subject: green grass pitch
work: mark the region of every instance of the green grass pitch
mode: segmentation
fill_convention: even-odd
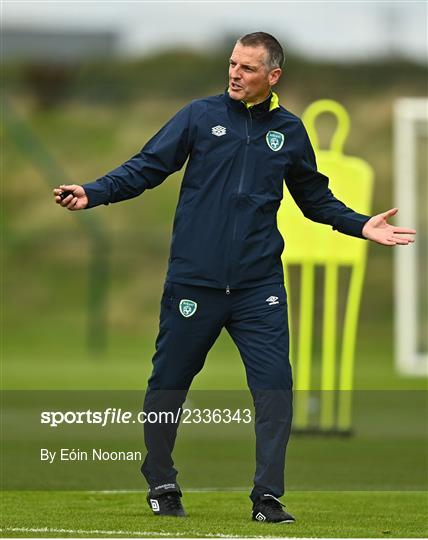
[[[184,492],[183,499],[188,515],[186,519],[153,516],[145,501],[145,492],[120,493],[86,492],[25,492],[12,491],[3,493],[2,537],[225,537],[372,537],[376,538],[423,537],[428,535],[426,512],[428,505],[428,494],[424,492],[289,492],[286,497],[287,509],[295,515],[297,520],[295,524],[269,524],[252,522],[250,518],[251,505],[246,492]]]

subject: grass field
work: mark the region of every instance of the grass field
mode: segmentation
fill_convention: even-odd
[[[427,494],[415,492],[290,492],[287,497],[287,507],[296,517],[296,524],[271,524],[255,523],[250,520],[251,504],[245,492],[216,492],[184,493],[183,499],[188,515],[186,519],[154,517],[145,503],[145,493],[55,492],[5,492],[3,496],[4,510],[2,521],[2,535],[10,537],[166,537],[225,537],[230,536],[261,537],[426,537],[428,533],[426,515],[422,510],[428,506]]]

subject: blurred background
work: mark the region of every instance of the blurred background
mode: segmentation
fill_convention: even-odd
[[[396,184],[395,105],[399,98],[421,98],[427,95],[427,3],[420,2],[42,2],[2,2],[2,65],[4,102],[2,107],[3,255],[3,389],[28,391],[6,393],[7,431],[5,450],[9,488],[37,489],[141,488],[135,463],[97,475],[95,468],[57,469],[39,474],[37,452],[48,436],[38,420],[41,408],[50,410],[113,406],[138,407],[150,372],[173,221],[182,171],[135,200],[72,214],[54,204],[52,189],[61,183],[83,183],[98,178],[131,157],[177,110],[193,99],[224,92],[227,85],[228,58],[235,41],[242,34],[260,30],[275,34],[286,50],[285,72],[276,90],[283,106],[300,116],[312,101],[328,98],[340,102],[350,114],[351,129],[343,152],[368,162],[375,172],[372,214],[405,204],[410,193],[418,209],[396,216],[394,224],[419,227],[417,244],[394,249],[409,254],[418,252],[417,280],[405,270],[399,279],[418,300],[418,352],[427,355],[427,131],[421,130],[415,159],[408,165],[419,179],[412,190],[405,170]],[[370,243],[356,339],[353,408],[354,438],[292,437],[288,453],[288,489],[422,490],[427,488],[427,378],[402,374],[396,369],[396,318],[401,309],[397,303],[395,250]],[[175,453],[185,487],[248,487],[252,473],[254,446],[252,426],[197,426],[184,426]],[[241,360],[229,336],[223,331],[191,388],[222,391],[193,393],[190,406],[251,407],[248,392],[228,393],[247,387]],[[86,447],[91,437],[112,449],[141,448],[141,432],[90,434],[87,439],[74,431],[62,433],[76,446]],[[335,126],[328,116],[320,125],[321,148],[327,148]],[[319,338],[311,349],[312,372],[321,372]],[[305,397],[312,416],[319,414],[319,395]],[[318,287],[313,318],[322,320],[322,296]],[[120,394],[83,392],[91,390],[137,390]],[[50,441],[60,447],[63,440]]]
[[[340,102],[350,113],[351,128],[344,152],[366,160],[375,171],[373,214],[394,207],[393,106],[398,98],[427,96],[427,5],[422,2],[244,2],[139,2],[4,2],[2,12],[3,127],[2,132],[4,322],[3,327],[3,386],[9,389],[143,389],[150,371],[173,220],[182,172],[175,174],[156,189],[130,201],[73,214],[54,205],[51,189],[62,182],[82,183],[96,179],[134,155],[173,114],[192,99],[223,92],[227,84],[228,58],[238,36],[260,30],[275,34],[286,50],[285,71],[277,90],[282,105],[299,116],[312,101],[326,97]],[[393,250],[371,243],[361,304],[356,350],[355,387],[361,390],[426,389],[426,378],[399,375],[394,364],[394,327]],[[245,377],[239,356],[228,335],[224,332],[210,353],[204,370],[195,380],[194,388],[245,389]],[[426,152],[421,152],[418,164],[426,187]],[[326,146],[334,126],[327,123],[321,141]],[[419,231],[418,241],[425,245],[427,232]],[[426,216],[426,191],[421,200],[422,213]],[[413,226],[398,216],[394,224]]]

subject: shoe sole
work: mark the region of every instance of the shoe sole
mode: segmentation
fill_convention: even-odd
[[[274,521],[262,520],[258,520],[254,518],[252,518],[252,521],[255,521],[261,523],[274,523],[278,524],[287,523],[295,523],[296,520],[289,519],[281,521]]]

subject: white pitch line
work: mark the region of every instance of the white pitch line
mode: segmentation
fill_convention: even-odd
[[[3,532],[19,532],[42,533],[55,533],[78,534],[83,534],[88,535],[93,534],[98,535],[119,536],[123,535],[134,536],[176,536],[184,536],[184,533],[176,532],[177,533],[172,533],[164,531],[153,532],[147,531],[126,531],[120,530],[112,531],[95,529],[95,530],[70,529],[60,528],[54,528],[44,527],[40,528],[18,527],[8,527],[0,530]]]
[[[142,537],[146,536],[150,537],[157,536],[183,537],[194,536],[198,536],[204,538],[278,538],[277,536],[257,535],[246,535],[245,537],[238,535],[231,535],[219,533],[205,533],[198,531],[189,531],[185,533],[181,532],[153,531],[130,531],[118,530],[114,531],[104,530],[89,530],[75,529],[53,528],[46,527],[40,528],[18,527],[8,527],[0,529],[1,532],[17,532],[40,533],[64,533],[69,534],[92,535],[119,536],[131,536]],[[287,540],[297,540],[297,538],[287,536]],[[300,538],[299,540],[305,540]]]

